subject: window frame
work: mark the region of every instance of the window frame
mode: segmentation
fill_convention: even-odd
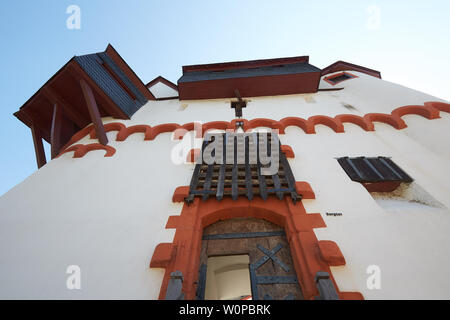
[[[334,86],[337,84],[341,83],[341,82],[356,78],[358,78],[359,77],[351,73],[344,71],[343,72],[337,73],[324,78],[324,81]],[[349,76],[349,78],[343,79],[336,82],[332,81],[332,80],[341,76],[343,76],[344,75]]]

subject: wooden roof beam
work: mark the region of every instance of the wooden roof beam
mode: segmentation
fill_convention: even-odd
[[[51,159],[55,158],[58,154],[60,150],[62,144],[61,143],[61,132],[63,116],[62,111],[63,113],[62,107],[58,104],[55,103],[53,109],[52,121],[51,130]]]
[[[93,93],[91,88],[88,84],[84,79],[80,79],[80,83],[83,94],[88,108],[91,119],[95,129],[96,135],[99,141],[103,145],[107,145],[108,141],[106,134],[97,104]]]
[[[49,129],[45,127],[40,125],[40,118],[36,111],[30,108],[26,108],[28,109],[23,109],[19,110],[21,119],[23,119],[25,124],[27,124],[30,128],[34,125],[37,129],[39,127],[40,137],[49,143],[50,143],[50,141],[51,133]]]
[[[70,103],[54,90],[48,87],[42,89],[44,95],[52,104],[57,104],[63,108],[64,112],[68,119],[75,123],[80,129],[87,125],[89,121],[82,116],[71,103]]]
[[[31,128],[33,140],[36,158],[38,169],[45,165],[46,163],[46,159],[45,152],[43,147],[42,136],[40,131],[39,128],[34,125],[31,125],[30,130]]]

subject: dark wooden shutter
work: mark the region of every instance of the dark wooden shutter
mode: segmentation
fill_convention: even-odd
[[[363,183],[370,183],[392,181],[407,182],[411,182],[414,180],[388,157],[374,157],[370,158],[366,157],[357,157],[353,158],[345,157],[337,159],[342,168],[343,168],[351,180]]]

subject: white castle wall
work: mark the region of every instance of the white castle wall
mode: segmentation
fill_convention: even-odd
[[[0,298],[123,298],[154,299],[158,297],[164,270],[148,268],[155,246],[161,242],[171,242],[175,232],[171,229],[164,229],[169,215],[179,214],[183,205],[170,202],[176,186],[189,184],[193,168],[190,164],[174,165],[169,158],[175,142],[171,141],[171,133],[159,134],[154,141],[143,141],[143,133],[133,134],[124,142],[115,142],[116,132],[108,132],[108,139],[117,152],[112,157],[104,158],[104,151],[93,151],[78,159],[67,153],[49,163],[0,198]],[[316,195],[316,200],[303,200],[308,213],[320,212],[327,225],[325,229],[314,229],[319,240],[333,240],[338,244],[347,262],[347,266],[331,268],[341,291],[361,291],[366,299],[391,298],[450,298],[450,279],[441,274],[449,263],[450,241],[449,183],[450,179],[448,137],[449,114],[441,112],[441,119],[430,120],[414,115],[403,116],[409,128],[397,130],[386,124],[375,123],[376,132],[367,132],[352,124],[344,124],[346,133],[336,133],[320,124],[316,126],[317,134],[306,134],[298,127],[287,127],[285,135],[280,136],[281,142],[291,146],[297,156],[290,160],[297,181],[309,181]],[[396,107],[440,99],[356,72],[352,72],[360,77],[335,85],[346,89],[313,94],[252,98],[244,110],[244,119],[271,118],[276,120],[290,116],[307,117],[320,114],[332,116],[344,113],[363,115],[370,112],[390,113]],[[351,181],[336,160],[336,156],[389,156],[413,178],[417,184],[443,206],[439,208],[402,201],[378,202],[359,184]],[[230,108],[229,99],[199,101],[184,101],[172,100],[147,102],[129,121],[104,119],[105,122],[124,122],[128,126],[135,124],[187,123],[194,121],[231,121],[234,117],[234,110]],[[67,290],[66,285],[66,267],[73,264],[81,266],[82,290]],[[381,268],[381,290],[370,290],[366,288],[367,266],[376,264]],[[342,216],[327,216],[325,212],[343,212]],[[85,137],[79,143],[96,142]],[[342,103],[352,105],[355,109],[347,109]],[[330,87],[322,80],[321,87]]]
[[[397,107],[407,105],[421,105],[427,101],[445,101],[435,97],[395,84],[361,73],[351,71],[360,78],[345,81],[334,86],[335,88],[344,87],[345,89],[338,91],[320,91],[314,94],[300,94],[280,96],[252,97],[243,112],[244,118],[248,119],[259,118],[270,118],[276,120],[293,116],[306,118],[310,116],[319,115],[333,116],[340,114],[353,114],[362,115],[373,112],[389,113]],[[228,121],[234,119],[234,109],[230,109],[230,99],[216,99],[212,100],[186,100],[181,102],[177,100],[155,101],[150,101],[132,116],[130,123],[145,123],[153,126],[158,124],[172,122],[182,124],[194,121],[201,121],[205,122],[221,120]],[[324,81],[321,81],[320,87],[333,87]],[[358,110],[348,109],[342,104],[350,104]]]
[[[290,133],[297,128],[288,129],[283,143],[290,144],[297,156],[292,161],[296,178],[310,183],[316,195],[316,200],[303,200],[307,212],[320,212],[328,228],[314,230],[319,240],[333,240],[338,244],[347,262],[346,266],[331,268],[340,289],[347,291],[359,291],[368,299],[405,299],[416,298],[421,299],[449,297],[450,280],[444,277],[436,276],[450,263],[450,259],[447,254],[450,248],[450,237],[448,233],[450,222],[449,180],[450,176],[448,161],[431,152],[400,131],[393,130],[387,124],[376,124],[376,132],[372,133],[361,132],[361,128],[345,124],[346,134],[337,134],[325,127],[317,128],[318,135],[306,135],[301,132]],[[415,183],[419,185],[446,207],[438,208],[407,202],[397,202],[397,208],[387,209],[380,207],[363,186],[350,180],[334,158],[344,156],[391,156],[394,161],[415,179]],[[369,265],[378,265],[381,270],[381,290],[368,290],[366,286],[367,275],[366,270]],[[325,212],[342,212],[343,216],[327,216]],[[450,116],[437,120],[442,126],[449,121]]]

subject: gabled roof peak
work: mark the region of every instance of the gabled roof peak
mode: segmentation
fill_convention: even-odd
[[[323,76],[332,73],[336,72],[341,71],[351,70],[367,74],[381,79],[381,74],[379,71],[358,65],[350,63],[345,61],[340,60],[323,69],[321,75]]]

